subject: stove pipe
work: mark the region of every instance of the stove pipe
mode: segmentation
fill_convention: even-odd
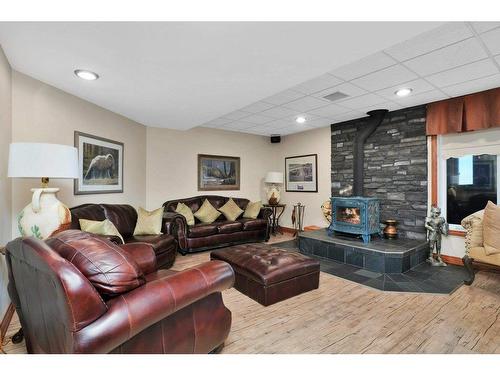
[[[357,136],[354,142],[353,169],[353,196],[363,196],[364,188],[364,146],[367,139],[376,129],[380,125],[388,111],[385,109],[380,109],[367,112],[368,117],[370,117],[367,124],[357,131]]]

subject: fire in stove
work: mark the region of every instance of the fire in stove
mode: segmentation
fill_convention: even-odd
[[[352,224],[359,225],[361,222],[360,208],[352,207],[338,207],[337,210],[336,217],[337,221],[340,221]]]

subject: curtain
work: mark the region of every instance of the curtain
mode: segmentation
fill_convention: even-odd
[[[427,105],[427,135],[440,135],[444,134],[466,132],[491,128],[496,127],[500,127],[500,88],[489,90],[473,94],[432,103]]]

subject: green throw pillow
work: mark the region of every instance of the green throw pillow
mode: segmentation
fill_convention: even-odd
[[[235,221],[244,211],[234,202],[232,198],[231,198],[218,210],[225,216],[227,220],[231,221]]]
[[[210,202],[206,199],[205,200],[199,210],[193,215],[203,223],[211,223],[215,221],[221,214],[218,210],[214,208]]]
[[[110,220],[106,219],[102,221],[96,221],[84,219],[79,219],[80,229],[85,232],[101,235],[108,235],[117,236],[121,239],[122,243],[125,243],[122,236],[119,232],[115,226]]]
[[[188,206],[183,203],[178,203],[177,207],[175,211],[185,217],[188,225],[191,226],[195,224],[195,219],[193,214],[191,210]]]
[[[260,211],[263,206],[261,201],[256,201],[258,202],[249,202],[244,212],[243,217],[244,218],[256,219],[259,215]]]

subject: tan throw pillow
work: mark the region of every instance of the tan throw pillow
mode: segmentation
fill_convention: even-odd
[[[484,212],[483,221],[483,233],[484,245],[485,251],[487,255],[497,254],[500,253],[500,207],[496,205],[489,200]]]
[[[125,243],[122,236],[114,225],[110,220],[106,219],[102,221],[96,221],[84,219],[79,219],[80,229],[85,232],[101,235],[117,236],[121,239],[122,243]]]
[[[185,217],[188,225],[191,226],[195,224],[195,219],[193,214],[191,210],[188,206],[183,203],[179,202],[175,211]]]
[[[259,215],[260,211],[263,206],[261,201],[256,201],[258,202],[248,202],[247,206],[243,215],[244,218],[256,219]]]
[[[161,231],[164,208],[163,207],[156,209],[152,211],[148,211],[139,206],[137,212],[138,214],[137,221],[133,235],[158,235],[162,233]]]
[[[206,199],[205,200],[200,208],[194,215],[197,218],[203,223],[211,223],[215,221],[221,214],[219,211],[214,208],[210,202]]]
[[[225,216],[227,220],[231,221],[235,221],[244,211],[234,202],[232,198],[231,198],[218,210]]]

